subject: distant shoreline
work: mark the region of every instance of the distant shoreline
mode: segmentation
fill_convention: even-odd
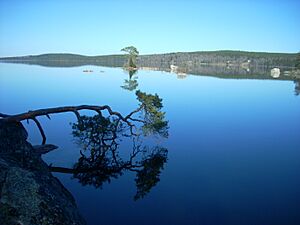
[[[248,51],[228,50],[218,50],[214,51],[202,51],[182,52],[177,52],[163,53],[143,54],[139,57],[148,56],[166,55],[173,54],[217,54],[223,55],[225,54],[238,55],[245,54],[243,55],[251,54],[255,54],[263,56],[274,55],[291,56],[295,56],[298,54],[297,52],[293,53],[289,53],[269,52],[262,52]],[[44,53],[42,54],[27,55],[19,56],[8,56],[0,57],[0,60],[21,59],[23,60],[28,59],[32,57],[40,57],[55,56],[84,57],[88,58],[105,57],[112,57],[125,56],[122,54],[117,54],[97,55],[91,56],[87,55],[71,53]]]
[[[138,68],[151,68],[155,70],[174,72],[174,68],[176,68],[176,73],[181,74],[206,75],[228,78],[261,79],[268,79],[291,80],[299,79],[298,74],[294,72],[298,53],[274,53],[258,52],[236,51],[200,51],[196,52],[184,52],[144,55],[139,55],[137,59],[137,64]],[[127,60],[127,55],[115,55],[87,56],[82,55],[65,53],[48,53],[50,54],[33,55],[14,57],[4,57],[0,58],[0,62],[13,63],[17,63],[43,66],[48,67],[66,67],[89,66],[123,67]],[[279,77],[271,77],[271,71],[273,68],[277,68],[281,71]]]

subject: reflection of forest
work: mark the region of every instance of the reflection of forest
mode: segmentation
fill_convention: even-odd
[[[177,53],[146,55],[140,55],[137,59],[137,64],[139,68],[146,68],[156,70],[169,71],[172,65],[176,66],[181,74],[185,73],[197,75],[204,75],[221,77],[226,78],[269,79],[273,79],[270,75],[270,70],[276,67],[280,69],[281,73],[279,79],[290,80],[294,80],[293,75],[287,71],[295,69],[297,54],[275,53],[262,53],[252,52],[230,51],[216,51],[214,52],[195,52]],[[71,67],[87,65],[115,67],[123,67],[126,62],[126,55],[88,56],[69,54],[45,54],[45,55],[21,57],[2,58],[1,62],[17,63],[32,64],[51,67]],[[128,79],[124,84],[132,90],[137,83],[133,79]]]
[[[274,79],[270,76],[270,72],[272,67],[265,66],[249,67],[242,66],[218,65],[193,65],[195,66],[183,67],[178,67],[178,71],[177,75],[179,75],[178,78],[183,78],[187,75],[201,75],[218,77],[222,78],[245,79]],[[169,72],[172,71],[169,67],[154,68],[148,67],[143,67],[140,69],[152,70],[156,70]],[[280,77],[276,79],[285,80],[294,80],[294,76],[291,76],[291,74],[283,75],[283,72],[282,72]],[[284,67],[279,68],[281,71],[290,71],[290,68]]]
[[[185,74],[196,75],[200,75],[213,76],[222,78],[251,79],[273,79],[270,75],[270,71],[274,68],[267,65],[247,66],[243,65],[243,66],[229,65],[223,64],[219,65],[199,64],[200,65],[180,66],[178,67],[179,71],[179,78],[183,78]],[[48,67],[73,67],[89,65],[109,67],[123,67],[123,61],[118,59],[114,60],[104,61],[10,61],[10,63],[18,63],[34,65],[38,65]],[[171,70],[169,64],[155,64],[147,65],[141,65],[140,69],[144,70],[165,71],[170,72]],[[130,78],[124,81],[123,88],[129,90],[135,90],[138,85],[137,81],[134,77]],[[287,75],[282,75],[277,79],[284,80],[294,80],[293,76]],[[292,68],[283,66],[278,68],[282,71],[281,75],[286,71],[290,71]]]

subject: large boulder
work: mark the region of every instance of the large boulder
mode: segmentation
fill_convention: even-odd
[[[58,225],[56,224],[77,225],[86,224],[84,220],[81,216],[77,208],[74,198],[64,187],[57,178],[50,173],[46,164],[41,158],[41,154],[26,140],[28,135],[21,123],[12,121],[0,120],[0,224],[7,225]],[[43,149],[40,145],[37,149]]]

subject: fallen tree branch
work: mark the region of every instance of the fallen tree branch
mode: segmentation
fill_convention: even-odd
[[[36,124],[41,134],[42,138],[42,145],[45,145],[46,141],[46,136],[41,125],[38,120],[34,117],[32,118],[31,118]]]
[[[21,120],[31,119],[38,116],[46,116],[50,114],[64,113],[67,112],[77,112],[81,110],[90,110],[95,111],[98,113],[103,110],[107,110],[110,115],[114,115],[120,118],[121,120],[126,121],[124,117],[118,112],[113,111],[108,105],[101,106],[89,105],[81,105],[79,106],[72,106],[56,107],[52,108],[40,109],[32,111],[29,111],[25,113],[10,115],[0,113],[0,117],[1,117],[8,120],[23,121]]]
[[[9,117],[11,116],[7,114],[0,113],[0,117],[4,118]]]
[[[79,106],[69,106],[49,108],[30,111],[24,113],[12,115],[8,115],[6,114],[0,113],[0,116],[1,120],[16,121],[20,122],[24,120],[33,120],[37,126],[42,137],[42,144],[44,145],[46,142],[46,136],[40,123],[37,118],[37,117],[42,116],[46,116],[50,119],[49,113],[50,114],[55,114],[60,113],[71,112],[75,114],[79,123],[81,122],[81,118],[79,112],[81,110],[91,110],[96,112],[100,115],[102,115],[102,111],[106,109],[109,114],[109,115],[118,117],[118,119],[124,122],[129,126],[131,134],[133,134],[133,129],[134,125],[128,120],[130,120],[138,122],[144,122],[141,120],[136,120],[130,117],[132,116],[143,109],[143,105],[142,105],[138,108],[126,116],[124,117],[118,112],[112,110],[110,106],[106,105],[102,106],[88,105],[81,105]]]

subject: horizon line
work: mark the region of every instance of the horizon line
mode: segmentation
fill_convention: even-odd
[[[300,53],[300,51],[296,52],[274,52],[260,51],[256,51],[236,50],[232,50],[224,49],[222,50],[208,50],[188,51],[182,51],[172,52],[156,53],[144,54],[140,54],[140,56],[155,55],[171,54],[186,53],[195,53],[216,52],[238,52],[255,53],[259,53],[278,54],[296,54]],[[20,57],[37,56],[55,54],[66,54],[84,56],[91,57],[102,56],[106,56],[127,55],[125,54],[113,54],[93,55],[86,55],[78,53],[66,52],[51,52],[47,53],[33,54],[24,55],[4,56],[0,56],[0,60],[2,58]]]

